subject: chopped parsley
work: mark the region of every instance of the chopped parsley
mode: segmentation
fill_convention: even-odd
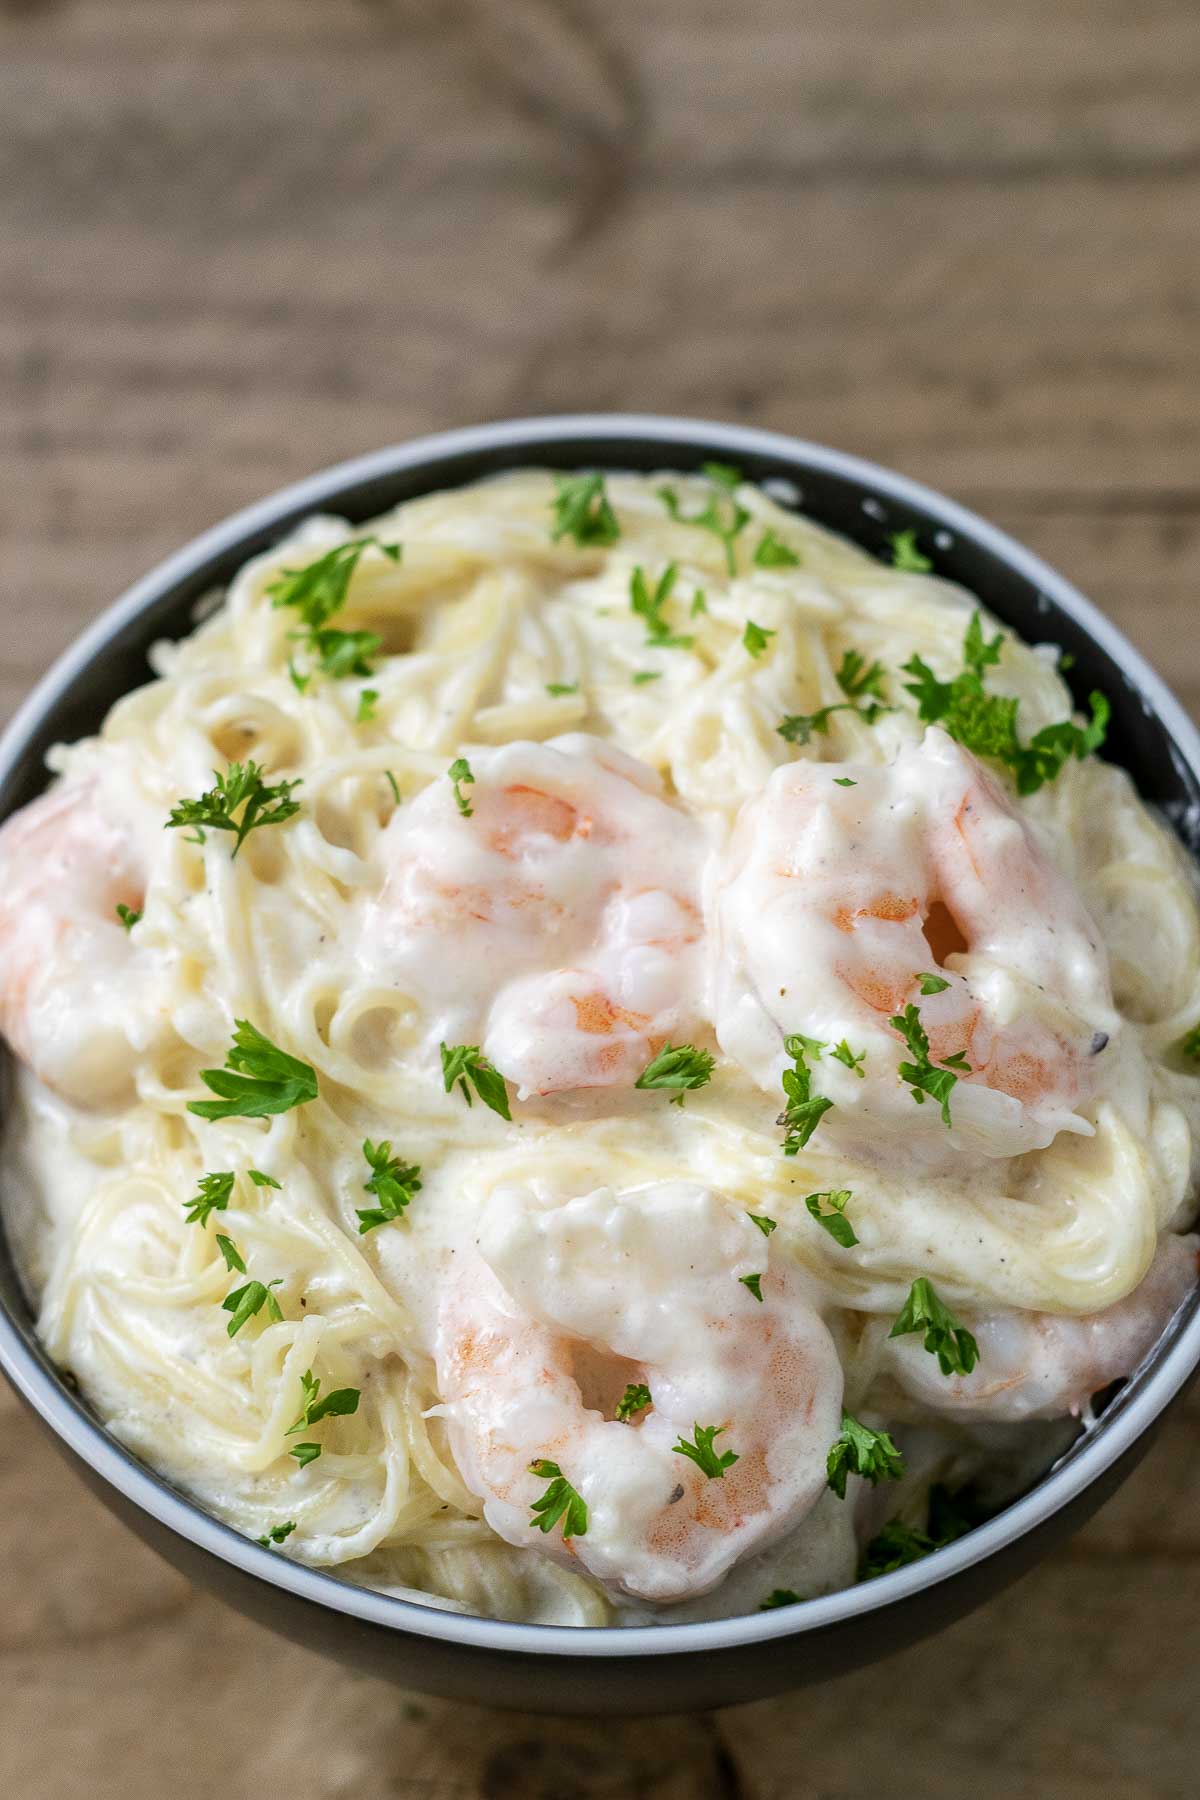
[[[224,1260],[227,1270],[243,1274],[247,1273],[245,1262],[234,1243],[228,1236],[221,1233],[216,1233],[216,1242]]]
[[[843,711],[859,712],[859,708],[847,701],[828,705],[809,715],[785,715],[776,728],[778,734],[787,742],[803,746],[808,744],[814,734],[828,735],[830,718],[836,713]]]
[[[662,671],[638,671],[633,674],[632,679],[634,685],[642,685],[661,679]]]
[[[673,521],[710,532],[720,540],[724,549],[728,573],[733,577],[736,573],[735,541],[752,516],[734,497],[735,490],[741,479],[740,472],[722,464],[706,463],[701,471],[721,490],[721,494],[714,494],[700,512],[688,517],[681,512],[677,493],[671,486],[663,486],[657,492]]]
[[[363,1152],[372,1176],[364,1185],[364,1190],[376,1196],[379,1204],[374,1208],[357,1210],[360,1236],[376,1227],[400,1218],[421,1186],[419,1165],[405,1165],[401,1158],[392,1156],[390,1140],[374,1144],[368,1139],[363,1142]]]
[[[797,553],[779,539],[773,529],[768,528],[754,550],[753,560],[756,565],[763,568],[788,567],[800,566],[801,558]]]
[[[747,1215],[751,1221],[765,1237],[769,1237],[777,1228],[777,1222],[768,1216],[749,1213]]]
[[[776,1122],[785,1128],[783,1151],[785,1155],[794,1156],[807,1145],[823,1116],[834,1104],[829,1098],[811,1094],[811,1076],[806,1059],[808,1053],[818,1057],[823,1046],[818,1041],[794,1033],[785,1039],[785,1051],[793,1060],[793,1069],[784,1069],[781,1079],[787,1104]]]
[[[841,1247],[853,1248],[859,1241],[849,1220],[845,1216],[845,1210],[852,1197],[852,1190],[828,1190],[807,1195],[805,1205],[810,1214]]]
[[[257,1187],[262,1188],[267,1187],[281,1192],[281,1185],[275,1178],[256,1169],[252,1168],[247,1171],[250,1180]]]
[[[300,569],[284,569],[266,590],[275,608],[291,607],[298,613],[304,628],[299,634],[308,650],[317,657],[323,672],[335,679],[353,675],[368,676],[372,673],[371,660],[383,646],[378,634],[362,630],[349,632],[329,627],[328,621],[345,604],[351,580],[365,551],[373,546],[394,562],[399,562],[403,551],[399,544],[386,544],[371,535],[339,545]],[[300,675],[289,660],[289,674],[298,691],[304,693],[311,679],[311,672]]]
[[[572,476],[560,475],[556,477],[556,494],[551,504],[555,523],[550,535],[553,543],[569,535],[579,547],[612,545],[620,538],[620,527],[606,493],[604,477],[599,472],[587,475]]]
[[[899,1479],[905,1472],[904,1459],[887,1432],[871,1429],[843,1410],[840,1433],[827,1454],[827,1484],[839,1499],[845,1499],[847,1475],[852,1473],[864,1478],[874,1485],[883,1479]]]
[[[739,1460],[738,1454],[728,1450],[719,1456],[714,1447],[715,1436],[724,1434],[726,1428],[715,1426],[702,1427],[694,1424],[694,1442],[689,1442],[681,1438],[672,1448],[674,1452],[686,1456],[697,1465],[708,1479],[723,1478],[726,1470]]]
[[[866,1058],[866,1051],[856,1053],[851,1050],[846,1040],[842,1039],[830,1052],[831,1057],[838,1061],[858,1075],[860,1079],[865,1079],[865,1071],[862,1066]]]
[[[946,979],[929,972],[922,972],[919,977],[921,996],[930,996],[946,990],[951,986],[950,982]]]
[[[364,688],[360,691],[356,716],[356,723],[366,723],[375,720],[379,691],[371,688]]]
[[[673,588],[678,574],[677,565],[672,562],[667,567],[652,590],[641,567],[635,567],[630,580],[630,608],[645,623],[647,647],[691,649],[694,637],[675,633],[662,613]]]
[[[451,1047],[443,1043],[440,1048],[445,1093],[450,1093],[457,1081],[468,1106],[472,1104],[469,1082],[485,1105],[511,1123],[511,1113],[504,1079],[481,1053],[478,1046],[460,1045]]]
[[[979,1521],[976,1509],[964,1506],[960,1495],[952,1495],[939,1483],[931,1490],[927,1529],[922,1532],[893,1519],[866,1547],[859,1572],[859,1580],[866,1580],[898,1569],[922,1558],[962,1537]]]
[[[690,608],[690,616],[694,618],[707,613],[707,601],[704,589],[698,588],[694,592]]]
[[[546,693],[552,697],[563,697],[579,693],[579,682],[569,683],[548,682],[545,685]]]
[[[668,1042],[639,1075],[634,1084],[637,1089],[668,1089],[688,1090],[701,1087],[710,1081],[715,1064],[715,1057],[709,1052],[690,1045],[673,1046]]]
[[[187,1111],[210,1121],[235,1117],[257,1118],[286,1112],[317,1097],[318,1089],[316,1074],[312,1067],[282,1051],[246,1020],[235,1021],[234,1041],[222,1070],[201,1070],[200,1079],[219,1098],[215,1101],[189,1101]]]
[[[1178,1047],[1179,1053],[1185,1058],[1194,1062],[1200,1063],[1200,1023],[1187,1033],[1180,1041]]]
[[[915,1004],[908,1003],[903,1014],[891,1017],[889,1023],[902,1037],[913,1061],[902,1061],[898,1066],[898,1074],[910,1087],[914,1100],[921,1105],[929,1095],[940,1107],[943,1120],[947,1127],[951,1127],[950,1095],[961,1073],[971,1073],[963,1052],[957,1052],[936,1067],[930,1059],[928,1036],[921,1022],[919,1011]]]
[[[214,770],[215,785],[197,798],[183,799],[170,811],[166,829],[192,828],[194,834],[188,841],[204,844],[208,830],[231,832],[236,836],[232,854],[235,858],[246,837],[258,827],[282,824],[299,812],[301,805],[290,797],[301,783],[299,778],[272,784],[264,783],[262,767],[251,760],[245,764],[231,763],[224,775]]]
[[[861,653],[851,648],[845,651],[835,677],[839,686],[848,698],[856,699],[864,697],[873,698],[882,702],[884,698],[882,686],[885,675],[883,665],[876,660],[869,665]]]
[[[464,817],[472,817],[473,809],[468,799],[461,791],[463,785],[474,785],[475,778],[468,762],[465,758],[459,757],[452,762],[447,772],[448,779],[452,782],[455,801],[459,814]]]
[[[858,784],[854,779],[845,777],[834,778],[835,785],[845,787],[853,787]]]
[[[651,1391],[647,1385],[639,1383],[629,1383],[615,1409],[614,1418],[617,1422],[627,1422],[634,1414],[651,1406],[652,1402]]]
[[[226,1211],[231,1197],[235,1178],[233,1171],[224,1171],[206,1174],[200,1178],[196,1195],[184,1203],[186,1222],[205,1226],[213,1211]]]
[[[276,1323],[282,1323],[283,1315],[272,1290],[281,1284],[283,1278],[277,1278],[266,1284],[255,1279],[228,1294],[222,1302],[222,1308],[233,1315],[227,1327],[229,1337],[234,1337],[246,1323],[265,1307],[269,1318]]]
[[[401,798],[398,786],[393,771],[389,769],[385,769],[384,774],[392,793],[395,804],[399,806],[401,802]]]
[[[131,932],[134,926],[141,921],[144,913],[140,910],[134,910],[122,903],[118,903],[115,908],[116,916],[127,933]]]
[[[911,528],[890,535],[889,541],[892,549],[892,564],[895,569],[907,572],[928,573],[934,568],[932,562],[921,553],[917,547],[915,529]]]
[[[297,1418],[284,1434],[290,1436],[307,1429],[327,1417],[352,1415],[357,1412],[361,1396],[360,1390],[352,1388],[335,1389],[322,1396],[320,1392],[321,1383],[310,1368],[301,1374],[302,1406]]]
[[[769,646],[769,641],[777,632],[773,629],[763,628],[752,620],[747,619],[743,633],[742,644],[746,651],[755,658],[760,657]]]
[[[762,1271],[738,1278],[740,1284],[746,1287],[756,1300],[762,1303],[764,1298],[761,1289],[761,1283],[763,1278]]]
[[[974,754],[1003,764],[1014,776],[1019,794],[1030,794],[1056,777],[1071,756],[1081,760],[1103,746],[1111,709],[1105,695],[1095,690],[1089,695],[1090,722],[1081,728],[1069,718],[1041,728],[1025,746],[1018,739],[1016,726],[1019,700],[985,693],[984,671],[999,662],[1004,635],[999,632],[989,641],[983,631],[981,611],[972,614],[963,642],[964,669],[949,682],[940,681],[920,656],[914,654],[903,670],[913,678],[905,687],[917,701],[920,720],[938,724]]]
[[[300,1443],[290,1448],[289,1453],[297,1462],[302,1469],[320,1457],[323,1451],[320,1444],[310,1441]]]
[[[904,1306],[888,1336],[893,1338],[920,1331],[924,1332],[923,1349],[937,1357],[943,1375],[968,1375],[979,1360],[978,1346],[972,1334],[960,1325],[941,1301],[927,1278],[919,1278],[914,1281]]]
[[[547,1534],[561,1518],[563,1539],[585,1536],[588,1526],[588,1508],[582,1497],[564,1476],[558,1463],[540,1457],[527,1466],[530,1473],[549,1482],[546,1492],[531,1505],[532,1525]]]
[[[802,1603],[802,1597],[792,1589],[777,1588],[771,1592],[759,1606],[759,1611],[771,1610],[783,1607]]]
[[[809,715],[786,715],[776,728],[779,735],[789,742],[803,746],[810,742],[813,734],[828,735],[830,718],[837,713],[848,710],[861,717],[867,725],[874,724],[882,714],[892,709],[883,701],[884,668],[877,660],[868,664],[861,651],[846,649],[834,677],[846,699],[826,706]],[[840,778],[839,785],[857,785],[848,778]]]
[[[268,1528],[268,1532],[255,1540],[260,1546],[269,1548],[282,1544],[297,1528],[295,1520]]]
[[[287,666],[289,678],[298,693],[302,695],[307,691],[312,679],[311,672],[302,672],[297,669],[293,659],[289,657]]]

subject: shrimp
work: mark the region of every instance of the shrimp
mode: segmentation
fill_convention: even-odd
[[[65,780],[18,812],[0,828],[0,1032],[41,1080],[78,1105],[101,1106],[116,1100],[130,1086],[135,1054],[128,1035],[130,974],[138,955],[116,913],[118,903],[139,911],[144,898],[145,868],[134,836],[121,815],[104,803],[98,779]]]
[[[1147,1274],[1129,1296],[1097,1313],[1075,1317],[1004,1309],[975,1315],[956,1307],[960,1320],[978,1340],[979,1359],[970,1376],[943,1376],[936,1357],[925,1352],[919,1333],[883,1341],[880,1369],[923,1409],[947,1415],[1003,1421],[1056,1418],[1081,1412],[1095,1392],[1132,1373],[1157,1340],[1182,1302],[1197,1284],[1200,1237],[1164,1235]]]
[[[666,1041],[688,1036],[696,1025],[703,929],[698,875],[707,846],[698,826],[664,799],[656,775],[645,764],[583,734],[571,734],[544,744],[518,743],[471,755],[472,784],[463,790],[466,811],[460,809],[449,781],[436,782],[395,815],[383,839],[388,879],[365,919],[363,944],[434,1014],[431,1036],[448,1042],[475,1041],[524,1098],[631,1083]]]
[[[579,1563],[612,1589],[665,1604],[711,1590],[738,1559],[783,1536],[807,1514],[826,1486],[826,1455],[841,1426],[842,1370],[832,1339],[813,1304],[803,1275],[771,1247],[747,1215],[702,1186],[680,1180],[615,1194],[607,1188],[557,1204],[518,1187],[496,1189],[483,1216],[478,1253],[469,1253],[448,1281],[439,1318],[436,1360],[452,1448],[465,1482],[482,1499],[488,1524],[509,1543]],[[587,1506],[586,1532],[542,1537],[530,1508],[547,1486],[529,1467],[543,1458],[557,1465]],[[706,1426],[719,1427],[713,1450],[737,1457],[720,1476],[709,1476],[674,1446]],[[652,1405],[628,1422],[615,1422],[614,1407],[629,1380],[649,1387]],[[761,1302],[741,1281],[761,1274]]]
[[[1070,881],[1050,863],[998,787],[972,756],[939,729],[885,767],[798,762],[782,766],[740,816],[719,882],[714,1012],[718,1041],[767,1091],[778,1091],[787,1034],[866,1054],[857,1071],[826,1054],[811,1066],[815,1089],[835,1103],[819,1126],[824,1140],[845,1150],[877,1159],[899,1150],[928,1165],[947,1164],[967,1154],[999,1158],[1046,1147],[1061,1130],[1091,1135],[1093,1127],[1077,1110],[1095,1094],[1117,1026],[1101,937]],[[948,1131],[937,1104],[917,1104],[898,1070],[914,1053],[890,1021],[915,1004],[933,1065],[958,1060]]]

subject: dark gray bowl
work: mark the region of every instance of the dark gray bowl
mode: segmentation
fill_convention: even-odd
[[[745,1618],[655,1628],[588,1630],[517,1625],[451,1614],[368,1592],[263,1549],[204,1513],[110,1438],[39,1347],[7,1246],[0,1240],[0,1365],[85,1480],[137,1533],[186,1573],[264,1624],[302,1643],[417,1689],[519,1709],[622,1714],[715,1707],[761,1697],[870,1662],[950,1622],[1020,1575],[1094,1511],[1131,1470],[1200,1362],[1200,1316],[1193,1296],[1099,1421],[1028,1494],[958,1542],[919,1563],[836,1595]],[[94,731],[117,696],[147,679],[146,647],[155,639],[187,632],[195,602],[315,509],[364,520],[409,497],[520,465],[688,470],[713,457],[736,464],[823,523],[882,555],[891,531],[912,527],[941,574],[962,583],[1028,640],[1051,640],[1073,653],[1077,696],[1099,686],[1111,697],[1114,713],[1106,754],[1129,769],[1143,795],[1164,808],[1184,835],[1200,822],[1200,738],[1178,703],[1128,642],[1069,583],[996,529],[937,494],[873,465],[808,443],[739,427],[654,417],[586,416],[502,423],[425,439],[327,470],[214,528],[137,584],[61,658],[0,739],[0,819],[31,797],[46,781],[42,758],[51,743]]]

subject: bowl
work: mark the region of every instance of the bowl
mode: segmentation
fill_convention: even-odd
[[[134,1531],[183,1572],[270,1628],[323,1653],[422,1691],[530,1711],[629,1714],[702,1709],[757,1699],[869,1663],[952,1621],[1019,1576],[1088,1517],[1128,1475],[1200,1363],[1200,1310],[1193,1294],[1143,1364],[1053,1468],[1019,1499],[964,1538],[919,1562],[846,1591],[748,1617],[657,1627],[586,1629],[523,1625],[454,1614],[371,1592],[260,1547],[209,1515],[116,1443],[40,1347],[8,1246],[0,1237],[0,1366],[85,1481]],[[940,495],[868,462],[802,441],[741,427],[656,416],[579,416],[498,423],[417,440],[329,469],[250,508],[204,534],[135,585],[54,665],[0,739],[0,819],[31,798],[45,784],[44,755],[50,744],[95,730],[115,698],[149,677],[146,650],[155,639],[186,633],[199,600],[315,510],[362,521],[416,495],[527,464],[563,469],[692,470],[711,457],[736,464],[775,495],[876,554],[887,555],[889,533],[912,526],[935,551],[937,572],[973,591],[998,617],[1028,639],[1054,642],[1073,654],[1076,698],[1101,687],[1114,705],[1106,752],[1196,848],[1200,824],[1200,737],[1176,700],[1121,634],[1061,577],[999,530]]]

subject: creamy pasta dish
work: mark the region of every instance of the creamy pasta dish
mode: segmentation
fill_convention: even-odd
[[[4,1217],[48,1347],[116,1438],[219,1518],[285,1556],[432,1606],[510,1619],[586,1625],[697,1620],[803,1601],[931,1553],[1043,1471],[1091,1419],[1093,1397],[1134,1371],[1192,1287],[1200,1090],[1200,912],[1194,868],[1121,770],[1103,761],[1105,697],[1076,713],[1053,646],[1026,646],[934,571],[934,547],[901,530],[885,566],[719,465],[688,477],[521,472],[411,501],[366,528],[319,516],[242,570],[184,640],[154,648],[155,679],[115,704],[99,735],[53,752],[51,788],[0,829],[0,1027],[15,1056],[3,1151]]]

